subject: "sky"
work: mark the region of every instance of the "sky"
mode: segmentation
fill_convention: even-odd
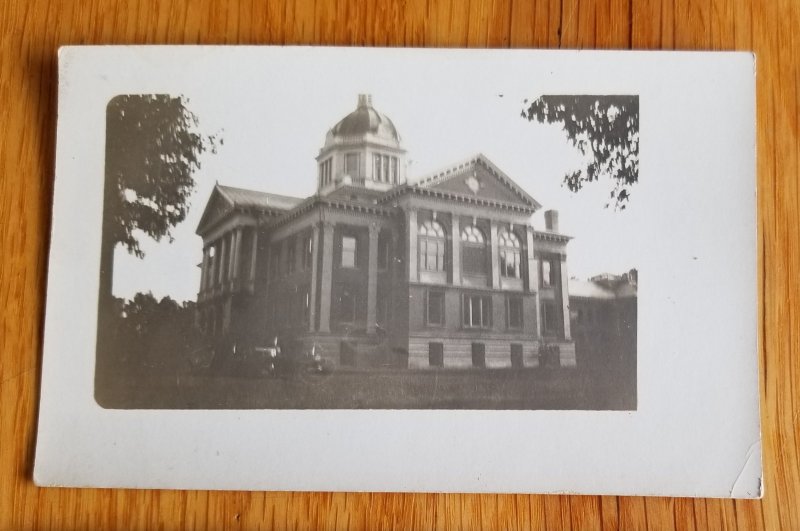
[[[178,91],[188,100],[188,108],[198,116],[200,132],[219,135],[224,141],[215,154],[204,153],[186,220],[172,230],[172,238],[156,242],[143,235],[139,239],[145,257],[139,260],[118,246],[115,255],[113,294],[126,298],[148,290],[158,297],[168,296],[180,301],[195,300],[199,285],[202,241],[194,232],[215,183],[305,198],[315,192],[317,172],[316,157],[330,128],[356,107],[358,93],[371,93],[374,107],[392,119],[407,149],[409,181],[481,152],[544,206],[531,220],[535,228],[544,228],[543,210],[554,209],[560,211],[560,231],[575,238],[568,245],[569,276],[585,278],[604,272],[620,273],[637,266],[636,248],[629,243],[636,232],[636,186],[632,190],[631,206],[621,213],[605,207],[611,184],[607,180],[589,184],[576,195],[561,185],[564,174],[581,166],[582,157],[569,143],[559,126],[530,122],[519,116],[525,99],[533,100],[547,90],[532,78],[509,72],[471,72],[469,64],[441,67],[441,63],[397,64],[377,54],[350,66],[326,59],[324,55],[293,62],[279,56],[261,62],[263,68],[251,68],[252,63],[224,65],[211,69],[186,64],[170,85],[171,93]]]

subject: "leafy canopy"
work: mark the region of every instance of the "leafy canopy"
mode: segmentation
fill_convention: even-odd
[[[624,210],[631,194],[631,187],[638,182],[639,162],[639,103],[637,95],[616,95],[608,96],[586,95],[545,95],[530,103],[526,100],[521,116],[531,121],[535,120],[540,123],[561,124],[569,140],[589,161],[585,167],[568,173],[564,176],[564,183],[573,193],[581,190],[585,183],[608,177],[612,183],[608,208],[612,203],[615,209]]]
[[[171,239],[170,229],[185,219],[189,208],[188,200],[195,186],[192,174],[201,167],[199,156],[208,149],[215,153],[217,140],[214,136],[204,136],[197,132],[198,118],[187,107],[184,98],[162,94],[119,95],[110,101],[107,108],[106,169],[106,218],[103,222],[108,224],[108,237],[112,245],[123,244],[129,252],[139,257],[143,256],[136,235],[138,230],[159,242],[165,235]]]

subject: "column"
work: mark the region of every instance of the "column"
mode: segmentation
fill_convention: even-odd
[[[201,294],[205,289],[206,280],[207,274],[207,249],[205,246],[202,251],[201,269],[200,290]]]
[[[490,286],[496,289],[500,287],[499,249],[498,242],[498,227],[495,220],[490,220],[491,269],[492,281]]]
[[[416,210],[410,209],[406,211],[407,246],[406,255],[406,266],[408,275],[407,277],[409,282],[416,282],[418,279],[418,263],[417,254],[418,250],[417,239],[418,231],[417,214]]]
[[[376,329],[376,307],[377,285],[377,267],[379,227],[374,224],[369,224],[368,262],[367,293],[367,334],[374,334]]]
[[[452,256],[451,260],[452,268],[452,285],[461,285],[461,265],[460,242],[460,220],[458,214],[454,213],[452,215],[452,235],[451,250]]]
[[[258,249],[258,226],[254,227],[253,226],[252,239],[251,260],[249,274],[249,280],[254,286],[256,274],[257,257]]]
[[[209,273],[207,280],[207,287],[209,290],[213,288],[215,284],[216,280],[218,274],[216,268],[217,259],[219,252],[218,246],[216,242],[215,242],[210,245],[209,253],[213,249],[214,253],[213,257],[210,256]]]
[[[224,235],[221,239],[221,248],[219,253],[218,268],[218,276],[217,283],[221,285],[224,280],[225,266],[225,262],[227,255],[228,240]]]
[[[229,253],[227,263],[227,268],[228,268],[226,277],[228,281],[232,281],[235,277],[236,274],[235,269],[235,265],[237,261],[236,257],[238,253],[238,229],[234,229],[229,236]]]
[[[318,265],[319,241],[319,227],[316,223],[313,227],[312,242],[312,254],[310,291],[309,326],[309,332],[314,332],[316,328],[316,311],[317,289]]]
[[[526,226],[527,247],[526,251],[527,255],[527,261],[528,291],[535,294],[535,312],[537,337],[541,337],[541,312],[539,292],[539,275],[538,262],[535,257],[534,252],[534,230],[532,226]]]
[[[560,286],[562,304],[563,326],[564,338],[567,342],[571,340],[570,320],[569,299],[568,280],[569,278],[567,268],[566,255],[562,253],[560,260],[560,274],[561,286]]]
[[[323,229],[322,266],[321,276],[320,297],[320,319],[319,332],[330,333],[331,290],[332,284],[333,234],[334,236],[334,225],[329,222],[323,222]]]
[[[235,280],[239,278],[240,274],[240,262],[242,242],[242,227],[238,227],[234,233],[234,240],[235,244],[234,247],[233,260],[233,265],[231,273],[231,279]]]

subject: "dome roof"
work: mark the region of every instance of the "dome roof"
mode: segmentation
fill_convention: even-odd
[[[358,105],[356,109],[341,120],[330,130],[330,134],[336,137],[361,137],[368,134],[399,144],[400,137],[392,121],[386,116],[378,112],[372,105],[371,95],[361,94],[358,98]]]

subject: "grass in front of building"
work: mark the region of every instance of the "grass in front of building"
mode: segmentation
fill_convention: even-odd
[[[358,370],[339,369],[331,373],[318,375],[300,374],[280,377],[216,376],[208,374],[161,375],[144,373],[130,377],[117,377],[104,389],[98,389],[106,398],[104,405],[111,408],[140,409],[469,409],[514,410],[636,410],[635,373],[627,377],[620,371],[591,372],[572,368],[548,369],[526,368],[522,369],[458,369],[414,370],[402,369]]]

